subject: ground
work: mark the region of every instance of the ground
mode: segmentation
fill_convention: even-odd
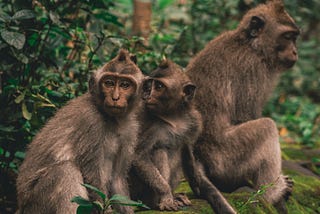
[[[292,195],[287,203],[288,213],[291,214],[320,214],[320,178],[317,174],[319,171],[319,166],[313,164],[311,160],[316,157],[320,157],[320,150],[305,149],[298,146],[290,145],[282,146],[283,160],[284,158],[283,166],[284,174],[289,175],[294,181],[294,187]],[[238,193],[224,194],[227,199],[231,204],[237,210],[239,214],[277,214],[276,209],[263,201],[257,192],[252,193],[246,192],[236,192]],[[183,209],[175,213],[180,214],[212,214],[214,213],[206,201],[194,198],[191,190],[187,182],[183,181],[175,192],[183,192],[188,195],[192,202],[192,206],[183,208]],[[139,214],[159,214],[172,213],[174,212],[161,212],[153,210],[147,211],[138,211]]]
[[[283,144],[282,147],[284,174],[288,175],[293,179],[295,184],[292,195],[287,203],[288,213],[291,214],[320,214],[320,179],[319,175],[320,169],[319,165],[320,151],[319,149],[309,149],[294,145]],[[273,207],[266,203],[261,198],[262,193],[252,192],[236,192],[238,193],[224,194],[227,199],[231,204],[237,210],[239,214],[275,214],[277,213]],[[9,214],[14,213],[16,205],[15,198],[15,189],[14,180],[17,175],[13,172],[6,174],[0,171],[0,214]],[[177,212],[161,212],[153,210],[143,211],[137,211],[138,214],[163,214],[167,213],[188,214],[210,214],[214,213],[206,201],[194,198],[191,189],[186,181],[182,181],[176,192],[185,192],[192,201],[192,206],[184,208]]]

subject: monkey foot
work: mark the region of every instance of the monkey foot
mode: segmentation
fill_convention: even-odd
[[[177,211],[179,209],[179,205],[178,201],[171,197],[167,197],[169,198],[162,199],[159,204],[159,210],[164,211],[164,210],[169,211]]]
[[[191,202],[185,193],[176,193],[174,196],[175,199],[178,203],[180,207],[186,206],[190,206],[191,204]]]
[[[284,176],[285,181],[287,186],[284,193],[283,198],[286,200],[288,200],[291,195],[293,190],[294,182],[291,177],[287,176]]]

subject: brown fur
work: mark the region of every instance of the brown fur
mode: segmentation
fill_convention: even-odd
[[[136,116],[139,110],[139,86],[142,81],[143,76],[140,70],[131,59],[127,51],[121,50],[118,56],[92,75],[89,86],[90,92],[71,101],[64,107],[60,109],[35,137],[28,149],[17,180],[17,185],[19,213],[53,213],[57,214],[76,213],[77,204],[70,202],[71,198],[79,196],[93,200],[97,200],[98,196],[89,192],[80,184],[85,183],[93,185],[107,193],[108,197],[114,194],[128,195],[126,179],[127,169],[136,145],[139,126]],[[135,89],[128,93],[121,91],[119,95],[126,94],[126,100],[120,99],[122,103],[127,103],[126,108],[121,110],[121,114],[115,114],[106,101],[112,92],[105,92],[102,86],[101,78],[108,72],[116,77],[120,75],[132,79]],[[133,209],[126,207],[115,207],[120,213],[133,213]],[[115,100],[114,105],[118,105]]]
[[[272,187],[268,188],[264,196],[267,201],[278,205],[291,191],[292,185],[281,172],[281,154],[276,124],[270,118],[261,118],[261,113],[264,105],[271,93],[281,72],[291,67],[297,59],[297,53],[295,41],[299,31],[293,20],[285,11],[283,5],[280,1],[275,0],[251,9],[243,18],[236,30],[226,32],[211,41],[189,64],[187,68],[187,73],[198,88],[196,99],[197,108],[201,112],[204,122],[204,129],[195,146],[195,158],[200,161],[204,168],[203,180],[208,180],[222,191],[231,192],[244,185],[249,185],[257,189],[261,186],[273,183]],[[208,192],[200,191],[199,195],[211,200]],[[194,181],[191,185],[193,189],[197,189],[198,184]],[[284,206],[278,209],[286,212]]]
[[[143,89],[143,96],[146,109],[142,118],[142,130],[139,136],[139,142],[137,150],[137,157],[133,164],[130,175],[131,185],[130,187],[132,198],[141,200],[145,203],[153,208],[164,210],[177,210],[180,206],[190,205],[190,202],[186,196],[182,194],[174,195],[173,191],[177,186],[181,179],[183,174],[183,156],[182,151],[192,145],[198,137],[202,127],[201,118],[199,112],[195,110],[193,103],[193,99],[195,87],[179,66],[170,61],[161,63],[160,67],[151,73],[150,78],[145,81]],[[158,86],[162,83],[162,87]]]

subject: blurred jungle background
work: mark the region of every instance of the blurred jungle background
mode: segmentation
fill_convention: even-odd
[[[207,42],[222,32],[236,27],[245,11],[263,1],[259,0],[87,0],[0,0],[0,213],[14,213],[16,206],[15,181],[19,167],[24,157],[26,147],[36,133],[55,112],[69,100],[86,92],[89,73],[114,57],[120,47],[126,48],[137,55],[139,66],[146,74],[156,67],[163,57],[168,57],[182,66],[186,66],[191,57],[202,49]],[[283,156],[284,171],[292,177],[295,183],[293,195],[287,204],[289,208],[289,213],[320,213],[320,44],[320,0],[284,0],[286,7],[301,28],[302,34],[298,41],[299,61],[291,70],[283,74],[278,86],[265,109],[264,115],[271,117],[275,120],[278,126]],[[260,200],[264,188],[254,193],[238,193],[226,194],[227,198],[240,213],[273,213],[274,209]],[[192,199],[194,205],[178,212],[182,213],[213,213],[206,202],[196,199]],[[192,192],[184,181],[177,190],[185,192],[192,198]],[[145,213],[155,213],[155,211],[148,211]]]

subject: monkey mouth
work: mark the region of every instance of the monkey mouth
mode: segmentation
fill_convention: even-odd
[[[116,115],[114,116],[119,115],[120,115],[126,112],[126,107],[121,106],[117,106],[113,105],[115,106],[109,106],[106,108],[106,112],[110,115]]]
[[[288,69],[293,67],[295,65],[296,61],[297,60],[287,60],[282,63],[284,67]]]
[[[147,108],[152,108],[152,109],[156,107],[158,105],[155,103],[148,102],[146,103],[145,104]]]
[[[288,69],[291,68],[296,64],[297,60],[293,60],[288,59],[284,60],[283,60],[281,64],[282,64],[282,66]]]

